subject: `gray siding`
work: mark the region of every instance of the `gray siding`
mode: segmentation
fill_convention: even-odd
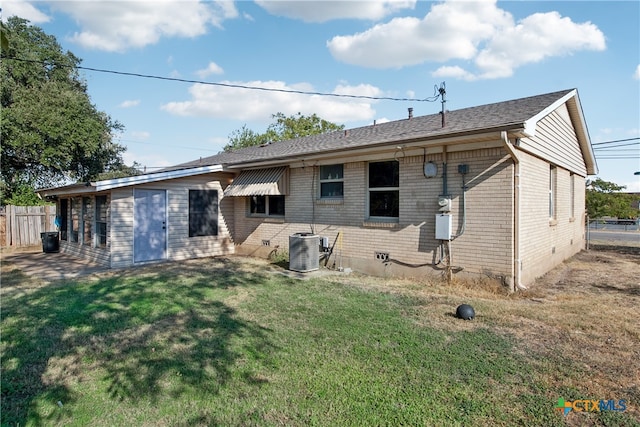
[[[211,174],[142,185],[135,188],[165,190],[167,195],[167,260],[182,260],[194,258],[229,254],[234,252],[234,248],[230,230],[226,217],[233,217],[233,204],[223,199],[223,191],[231,180],[232,174]],[[133,264],[133,247],[134,225],[133,187],[123,189],[113,190],[111,208],[111,267],[117,267],[129,266]],[[219,203],[218,236],[205,236],[189,237],[189,190],[206,189],[218,190]]]
[[[550,114],[538,122],[535,136],[531,138],[522,138],[520,148],[525,151],[548,161],[569,171],[585,177],[587,173],[586,167],[578,141],[578,140],[565,103]]]
[[[111,197],[110,210],[111,214],[110,221],[111,226],[110,231],[111,266],[115,268],[130,266],[133,264],[133,234],[134,230],[133,207],[133,188],[124,188],[111,191]]]

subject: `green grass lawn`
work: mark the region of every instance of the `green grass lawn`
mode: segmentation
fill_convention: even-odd
[[[25,286],[31,280],[16,273],[3,274],[2,306],[2,425],[125,426],[142,425],[157,426],[230,425],[409,426],[565,425],[565,420],[554,408],[558,397],[578,398],[579,392],[543,383],[539,369],[555,370],[553,360],[544,365],[515,350],[513,337],[490,326],[445,331],[420,322],[416,313],[427,304],[422,299],[345,284],[327,277],[301,281],[225,259],[128,271],[101,278]],[[588,417],[582,419],[602,425],[639,425],[627,414],[604,414]],[[451,317],[450,322],[464,322]]]

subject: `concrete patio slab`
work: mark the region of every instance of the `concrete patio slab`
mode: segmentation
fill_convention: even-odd
[[[25,274],[34,277],[49,281],[72,279],[84,276],[110,271],[110,269],[96,263],[61,252],[50,253],[38,252],[15,252],[9,253],[3,252],[0,258],[0,262],[13,264]]]

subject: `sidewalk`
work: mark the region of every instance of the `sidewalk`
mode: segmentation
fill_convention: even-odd
[[[45,280],[49,281],[78,278],[79,277],[109,271],[109,268],[87,260],[63,253],[46,253],[34,250],[27,252],[8,252],[2,251],[0,258],[0,262],[14,265],[25,274]]]

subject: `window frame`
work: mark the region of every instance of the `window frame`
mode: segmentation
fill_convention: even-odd
[[[80,226],[81,212],[78,212],[78,207],[82,208],[81,207],[81,201],[79,197],[73,197],[69,199],[70,201],[70,213],[69,242],[74,243],[79,243],[80,233]]]
[[[344,164],[331,164],[329,165],[322,165],[319,167],[318,184],[318,198],[324,200],[329,200],[344,199]],[[323,186],[335,185],[333,184],[340,184],[341,190],[340,195],[323,195]],[[326,169],[331,168],[335,168],[340,167],[340,177],[333,177],[331,173],[326,174]]]
[[[366,185],[367,183],[366,204],[366,218],[371,221],[388,222],[398,222],[400,214],[400,163],[396,160],[369,161],[367,165]],[[372,215],[372,193],[384,193],[382,192],[395,193],[396,207],[391,209],[397,210],[397,215],[393,215],[392,211],[390,215]],[[393,165],[394,173],[392,180],[395,185],[371,187],[371,168],[372,164],[381,164],[386,163]]]
[[[569,188],[570,194],[570,219],[575,219],[575,174],[571,172],[570,177],[570,190]]]
[[[64,241],[68,240],[69,216],[69,198],[64,198],[60,200],[60,224],[59,228],[60,236],[60,240]]]
[[[82,231],[82,240],[80,243],[83,245],[93,246],[93,222],[91,219],[92,208],[91,197],[82,196],[81,201],[81,211],[80,228]]]
[[[271,217],[280,218],[284,218],[286,213],[285,196],[283,195],[255,195],[251,196],[248,196],[247,211],[247,216],[251,217],[264,218]],[[282,213],[271,213],[272,209],[272,205],[277,204],[275,202],[276,198],[281,201],[282,205]],[[264,212],[253,212],[254,198],[264,201],[257,206],[264,206]]]
[[[549,189],[548,187],[549,197],[548,202],[549,210],[548,212],[550,221],[555,221],[557,218],[557,167],[553,165],[550,165],[549,172]]]
[[[95,226],[94,241],[94,247],[99,248],[103,248],[107,246],[107,235],[108,213],[108,199],[106,195],[96,195],[94,201],[95,206],[94,213],[94,222]],[[104,219],[101,214],[104,208]],[[104,234],[100,233],[103,228],[104,230]]]
[[[188,189],[188,237],[214,237],[219,235],[219,195],[217,189]],[[210,219],[214,219],[212,224]]]

